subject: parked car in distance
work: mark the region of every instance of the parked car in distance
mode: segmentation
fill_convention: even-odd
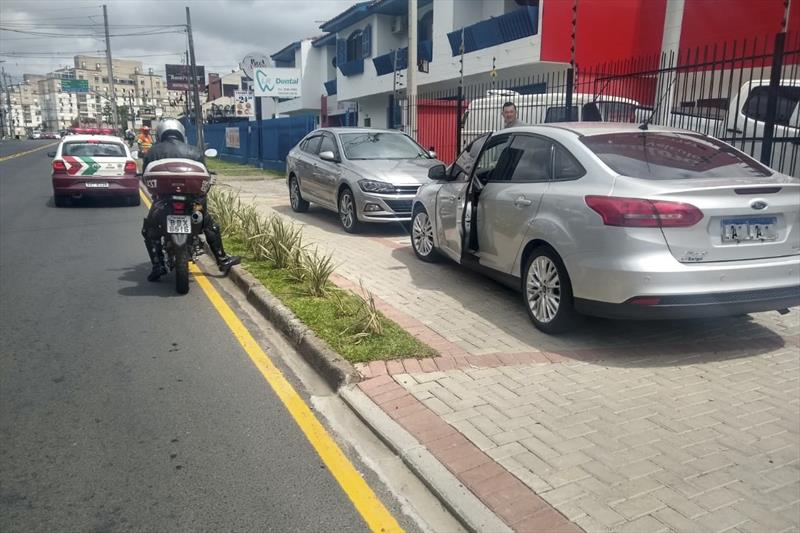
[[[290,151],[287,157],[287,182],[292,209],[297,212],[307,211],[310,202],[336,212],[345,231],[356,234],[364,223],[410,222],[412,201],[420,185],[428,182],[428,168],[442,163],[435,158],[435,153],[426,150],[405,134],[397,131],[366,128],[326,128],[312,131]]]
[[[528,313],[535,325],[548,334],[572,330],[578,314],[631,319],[681,318],[730,315],[783,309],[800,304],[800,180],[771,170],[741,152],[709,136],[676,129],[618,123],[563,123],[509,129],[482,136],[471,143],[448,170],[442,164],[429,170],[434,182],[419,189],[413,205],[412,247],[419,260],[430,261],[443,256],[486,273],[520,290]]]
[[[42,136],[41,132],[35,131],[31,133],[28,138],[32,140],[38,140],[42,138]]]
[[[56,151],[47,154],[53,158],[52,167],[52,179],[54,204],[58,207],[64,207],[74,199],[89,197],[124,197],[129,205],[140,205],[139,180],[136,175],[137,165],[125,143],[117,137],[102,135],[68,135],[59,145]]]

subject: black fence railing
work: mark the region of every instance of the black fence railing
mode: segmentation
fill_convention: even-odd
[[[423,145],[434,148],[444,161],[451,162],[463,146],[478,135],[505,127],[501,109],[506,102],[514,103],[520,120],[529,124],[571,121],[647,122],[654,125],[681,128],[717,137],[777,170],[795,176],[800,174],[800,34],[783,34],[672,52],[650,57],[635,58],[575,69],[556,67],[551,71],[518,78],[498,77],[484,83],[473,83],[432,91],[423,91],[398,100],[395,112],[389,114],[393,125],[410,133]]]

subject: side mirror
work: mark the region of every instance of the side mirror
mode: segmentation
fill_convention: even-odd
[[[319,156],[322,160],[332,162],[338,162],[338,159],[333,152],[333,151],[328,150],[319,153]]]
[[[436,151],[432,150],[430,150],[429,149],[428,154],[431,158],[435,159],[437,158],[437,154]]]
[[[216,149],[212,148],[209,148],[205,150],[204,155],[209,158],[213,158],[217,157],[218,153]]]
[[[56,152],[47,152],[47,156],[51,158],[55,158],[56,156]]]
[[[445,165],[441,164],[437,164],[429,168],[428,174],[428,178],[435,181],[445,181],[448,179]]]

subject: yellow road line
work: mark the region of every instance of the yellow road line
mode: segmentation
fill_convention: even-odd
[[[44,145],[28,151],[20,152],[6,156],[0,158],[0,162],[1,162],[18,157],[22,156],[42,150],[46,148],[54,146],[59,143],[49,143],[51,144]]]
[[[190,270],[210,301],[242,347],[291,415],[368,526],[372,531],[384,533],[404,531],[400,525],[382,503],[300,396],[264,351],[200,269],[195,264],[190,264]],[[141,196],[148,209],[151,203],[146,194],[140,189]]]

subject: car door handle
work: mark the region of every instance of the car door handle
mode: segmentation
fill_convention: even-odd
[[[532,201],[527,199],[523,196],[519,196],[514,202],[514,206],[521,207],[528,206],[532,205]]]
[[[454,196],[445,196],[444,195],[443,200],[450,203],[455,203],[456,199]]]

